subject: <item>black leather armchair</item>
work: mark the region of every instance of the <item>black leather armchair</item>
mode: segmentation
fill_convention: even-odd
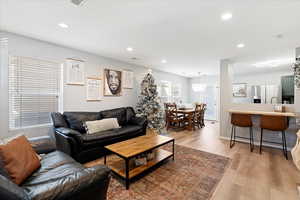
[[[20,185],[14,184],[10,179],[5,177],[5,175],[0,173],[0,199],[7,200],[80,200],[84,199],[99,200],[105,200],[110,178],[110,169],[103,165],[99,165],[91,168],[86,168],[74,160],[69,156],[62,152],[54,151],[53,152],[43,155],[41,161],[41,166],[32,176],[25,180],[25,182]]]
[[[146,134],[147,122],[146,117],[137,117],[132,107],[127,107],[125,108],[120,108],[98,112],[66,112],[62,114],[58,113],[51,113],[51,115],[55,132],[56,142],[57,149],[71,156],[78,162],[83,163],[99,158],[107,153],[104,146],[125,140]],[[83,125],[85,121],[90,121],[103,119],[105,118],[117,118],[121,128],[104,131],[92,134],[86,134]]]

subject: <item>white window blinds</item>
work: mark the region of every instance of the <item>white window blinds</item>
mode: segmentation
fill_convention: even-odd
[[[61,71],[58,63],[35,59],[16,56],[10,56],[9,59],[9,129],[17,129],[35,126],[45,125],[50,123],[50,112],[58,111],[60,88],[60,75]]]

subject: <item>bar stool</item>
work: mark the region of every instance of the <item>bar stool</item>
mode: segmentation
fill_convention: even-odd
[[[262,115],[260,121],[261,132],[260,145],[260,155],[262,151],[262,142],[272,143],[277,144],[281,144],[282,146],[283,153],[287,160],[288,158],[286,142],[285,131],[288,127],[288,118],[285,116],[272,116]],[[263,131],[264,129],[274,131],[280,131],[282,134],[282,143],[280,143],[268,141],[263,140]]]
[[[254,147],[253,128],[252,130],[253,125],[252,122],[251,115],[245,114],[240,114],[232,113],[231,116],[231,122],[232,126],[230,144],[230,148],[232,148],[233,147],[235,143],[235,139],[238,138],[249,139],[250,149],[251,153],[253,151]],[[238,136],[236,136],[236,127],[249,127],[250,138],[249,136],[249,138]]]

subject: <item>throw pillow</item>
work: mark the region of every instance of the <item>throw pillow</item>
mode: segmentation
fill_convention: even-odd
[[[27,139],[24,135],[23,135],[9,141],[5,144],[1,144],[0,147],[0,158],[2,161],[5,169],[13,182],[19,185],[20,184],[35,171],[40,167],[40,162],[38,156]]]
[[[120,128],[117,118],[109,118],[100,120],[92,121],[86,121],[85,123],[86,133],[88,134],[92,134],[103,131],[118,128]]]

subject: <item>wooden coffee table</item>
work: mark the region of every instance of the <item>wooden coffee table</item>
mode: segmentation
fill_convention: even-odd
[[[155,166],[165,160],[172,157],[174,161],[174,148],[175,140],[169,137],[157,135],[145,135],[147,136],[142,136],[117,143],[111,145],[105,146],[106,149],[114,154],[115,154],[122,158],[122,159],[107,164],[107,159],[105,154],[104,159],[104,164],[109,166],[113,172],[120,176],[121,178],[125,179],[126,185],[126,189],[129,189],[130,179],[138,175]],[[149,161],[148,160],[146,165],[136,166],[131,162],[131,164],[129,160],[143,153],[147,152],[155,149],[155,157]],[[173,147],[171,152],[161,149],[157,149],[157,148],[169,143],[172,143]]]

